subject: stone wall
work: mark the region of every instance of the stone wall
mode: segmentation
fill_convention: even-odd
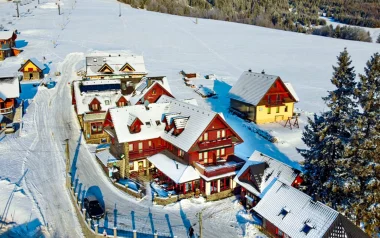
[[[214,201],[222,199],[233,196],[234,195],[233,193],[233,189],[228,189],[230,190],[227,190],[217,193],[209,195],[206,196],[206,201]]]

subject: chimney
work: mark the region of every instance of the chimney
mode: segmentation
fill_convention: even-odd
[[[109,57],[111,57],[111,54],[109,54]]]
[[[248,72],[252,72],[252,69],[249,69]]]
[[[179,169],[178,164],[177,162],[176,164],[176,168]]]
[[[263,69],[261,73],[264,74],[265,74],[265,70]]]

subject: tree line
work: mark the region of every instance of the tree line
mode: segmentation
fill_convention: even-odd
[[[118,0],[137,8],[145,9],[152,11],[177,15],[228,21],[254,25],[296,32],[353,40],[371,42],[370,37],[364,37],[369,34],[362,29],[346,27],[343,29],[333,29],[325,27],[319,28],[326,25],[326,21],[318,16],[325,10],[331,15],[340,14],[340,16],[345,13],[343,4],[338,4],[342,0],[332,0],[331,2],[326,0],[317,0],[313,1],[303,0],[226,0]],[[368,17],[378,16],[372,12]],[[380,5],[375,3],[367,3],[369,4]]]
[[[334,87],[323,99],[327,107],[326,111],[319,113],[308,119],[308,124],[304,130],[302,138],[308,149],[297,149],[305,159],[305,192],[343,214],[365,230],[369,235],[376,237],[380,232],[380,93],[380,54],[376,53],[368,60],[363,74],[356,75],[350,56],[346,49],[338,56],[338,65],[333,67],[333,74],[331,80]]]

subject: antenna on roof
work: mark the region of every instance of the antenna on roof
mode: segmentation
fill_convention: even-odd
[[[264,74],[265,74],[265,70],[263,69],[261,73]]]

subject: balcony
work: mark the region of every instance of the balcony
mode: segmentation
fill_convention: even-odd
[[[200,150],[204,150],[214,148],[223,147],[232,145],[232,138],[223,138],[225,139],[221,139],[214,141],[203,141],[198,143],[199,148]]]
[[[8,114],[13,112],[13,106],[6,108],[0,108],[0,114]]]
[[[160,152],[166,149],[164,146],[159,146],[159,147],[143,149],[143,150],[130,151],[129,154],[129,159],[131,160],[135,160],[137,159],[146,157],[151,156]]]
[[[217,162],[216,164],[212,165],[207,165],[205,166],[201,164],[197,163],[194,164],[195,168],[203,175],[209,178],[212,177],[221,175],[226,174],[232,172],[236,172],[241,169],[245,162],[239,158],[233,155],[231,155],[227,160],[220,163]]]
[[[275,100],[271,101],[266,101],[266,106],[283,106],[284,104],[284,100]]]

